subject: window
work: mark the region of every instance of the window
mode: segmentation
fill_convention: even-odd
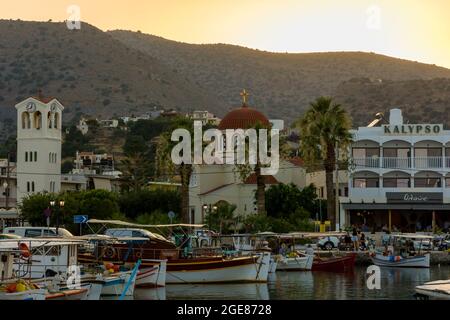
[[[445,180],[446,188],[450,188],[450,178],[445,178]]]
[[[53,154],[49,153],[49,163],[53,162],[52,161],[52,155]]]
[[[55,113],[54,118],[54,127],[56,130],[59,126],[59,114],[57,113]]]
[[[42,126],[42,116],[41,112],[38,111],[34,113],[34,127],[38,130],[40,130]]]
[[[33,162],[33,153],[31,152],[29,152],[29,158],[30,162]]]
[[[49,130],[50,129],[52,128],[52,113],[50,112],[48,112],[47,121]]]
[[[27,192],[30,192],[30,182],[27,182]]]
[[[34,237],[41,237],[42,233],[42,230],[40,229],[26,229],[25,234],[25,238],[29,237],[33,238]]]
[[[415,178],[414,182],[415,186],[415,187],[420,188],[420,187],[425,188],[440,188],[441,186],[441,179],[439,178]]]
[[[56,232],[52,230],[45,229],[43,230],[44,232],[44,236],[56,236]]]
[[[388,188],[409,188],[410,186],[410,179],[408,178],[384,178],[383,181],[383,187]]]
[[[35,151],[34,154],[34,161],[37,162],[37,151]]]
[[[377,178],[355,178],[354,181],[354,188],[378,188],[379,186],[379,179]]]
[[[25,162],[28,162],[28,152],[25,152]]]
[[[30,115],[28,112],[23,112],[22,115],[22,129],[30,129],[31,126]]]
[[[33,193],[35,190],[35,185],[34,180],[31,184],[31,187]]]

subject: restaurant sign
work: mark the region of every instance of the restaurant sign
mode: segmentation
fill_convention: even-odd
[[[443,124],[405,124],[403,125],[383,125],[384,130],[384,134],[389,135],[435,135],[440,134],[443,130]]]
[[[416,203],[435,204],[439,204],[443,203],[443,194],[441,193],[425,192],[421,193],[413,192],[408,193],[402,192],[387,192],[386,195],[388,203]]]

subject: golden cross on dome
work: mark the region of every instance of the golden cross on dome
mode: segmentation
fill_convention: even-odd
[[[248,97],[249,95],[245,89],[243,89],[243,90],[240,94],[241,98],[242,96],[243,105],[246,106]]]

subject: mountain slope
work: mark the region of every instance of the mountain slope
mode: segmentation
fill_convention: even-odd
[[[128,113],[139,113],[155,106],[169,108],[175,108],[186,111],[207,105],[214,113],[224,107],[202,89],[185,79],[156,59],[129,47],[116,40],[110,35],[83,22],[81,30],[69,31],[64,23],[49,23],[0,20],[0,118],[11,117],[14,113],[14,103],[26,97],[37,94],[38,90],[42,89],[44,95],[57,97],[67,108],[65,114],[66,119],[80,112],[108,117]]]
[[[110,31],[111,35],[125,44],[160,60],[185,76],[193,82],[213,93],[230,108],[238,103],[238,92],[245,87],[251,94],[251,103],[272,117],[278,117],[288,120],[299,116],[312,100],[321,95],[333,95],[341,82],[356,78],[386,79],[394,81],[417,79],[450,78],[450,69],[370,53],[356,52],[340,52],[295,54],[273,53],[224,44],[196,45],[177,42],[150,35],[126,31]]]

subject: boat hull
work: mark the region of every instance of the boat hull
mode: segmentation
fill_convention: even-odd
[[[152,266],[147,266],[139,269],[139,271],[136,277],[136,287],[142,288],[155,287],[164,287],[166,283],[167,260],[161,260],[157,262],[156,260],[157,264]],[[150,261],[144,261],[148,263],[152,261]]]
[[[439,281],[429,282],[419,286],[415,288],[416,293],[420,296],[435,300],[450,300],[450,280],[441,280]]]
[[[65,290],[60,292],[47,294],[45,299],[48,300],[87,300],[87,297],[89,293],[89,289],[87,288],[83,288],[81,289],[69,290]]]
[[[46,297],[47,290],[42,289],[38,289],[36,290],[31,290],[23,292],[9,293],[1,293],[0,296],[0,300],[5,300],[9,301],[18,300],[45,300],[45,295]]]
[[[314,257],[311,255],[305,255],[307,256],[297,257],[290,257],[282,258],[282,259],[278,261],[277,267],[276,271],[307,271],[312,269],[313,261]]]
[[[198,261],[191,263],[184,263],[181,265],[174,263],[168,263],[166,279],[166,284],[181,284],[204,283],[228,283],[251,282],[267,282],[268,275],[269,271],[270,253],[262,253],[257,256],[249,257],[243,257],[226,260],[227,259],[205,259],[205,261]]]
[[[376,254],[371,257],[373,263],[378,266],[389,267],[397,267],[420,268],[430,268],[430,254],[426,252],[426,254],[418,256],[406,258],[403,258],[399,256],[385,256],[380,254]]]
[[[127,284],[131,277],[131,271],[129,272],[125,272],[118,274],[112,274],[111,277],[105,277],[103,280],[105,281],[102,289],[101,296],[120,296],[125,289],[126,284]],[[132,282],[125,294],[125,296],[134,296],[134,292],[136,277]]]
[[[333,272],[339,273],[350,272],[354,270],[356,255],[354,254],[350,254],[343,257],[335,257],[328,259],[324,260],[320,259],[320,260],[315,259],[312,267],[312,271]]]

